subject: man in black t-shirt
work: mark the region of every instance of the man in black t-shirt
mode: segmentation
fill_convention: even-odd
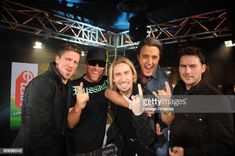
[[[80,155],[85,156],[93,155],[96,156],[101,156],[102,154],[101,148],[102,148],[105,132],[107,115],[108,101],[104,96],[104,92],[108,85],[107,76],[103,76],[105,70],[106,62],[106,54],[105,50],[101,49],[93,49],[88,52],[85,64],[85,68],[87,73],[80,78],[73,81],[73,100],[68,117],[68,125],[70,129],[69,138],[69,144],[73,155],[80,156]],[[76,98],[79,100],[75,104]],[[80,101],[87,101],[85,103]]]

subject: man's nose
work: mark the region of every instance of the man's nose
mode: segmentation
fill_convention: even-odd
[[[150,56],[147,61],[147,63],[151,65],[153,61],[153,60]]]
[[[120,79],[122,80],[120,81],[125,81],[126,79],[125,75],[122,74]]]
[[[192,70],[188,67],[186,67],[185,71],[186,73],[190,73],[191,71]]]
[[[69,67],[74,67],[75,65],[76,64],[72,61],[70,62],[69,63]]]

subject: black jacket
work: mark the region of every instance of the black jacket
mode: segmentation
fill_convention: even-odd
[[[170,141],[170,147],[176,146],[180,146],[184,148],[184,156],[207,156],[209,155],[214,156],[230,155],[233,148],[233,123],[232,114],[226,113],[176,113],[175,118],[171,126]],[[220,93],[211,85],[205,80],[201,80],[196,86],[192,86],[190,90],[186,90],[184,83],[182,81],[178,83],[174,90],[174,95],[219,95]]]
[[[176,113],[175,118],[170,128],[170,146],[180,146],[184,148],[184,156],[217,156],[231,155],[232,150],[234,146],[233,141],[233,125],[232,114],[212,113]],[[159,142],[161,138],[156,136],[151,121],[143,114],[139,116],[134,116],[137,132],[139,138],[146,146],[150,146],[154,143]],[[214,87],[204,80],[202,80],[197,86],[192,87],[190,91],[186,91],[184,83],[180,82],[174,89],[174,95],[216,95],[220,94]]]
[[[117,125],[115,121],[117,118],[117,107],[121,107],[111,103],[111,109],[113,122],[111,124],[108,130],[107,131],[107,139],[106,144],[114,143],[118,149],[118,155],[121,155],[121,153],[123,149],[125,144],[125,140],[126,140],[124,135],[121,131],[121,127],[118,127],[118,123]],[[132,129],[132,125],[133,127],[135,132],[133,133],[136,133],[131,136],[136,139],[137,139],[140,144],[148,151],[154,153],[152,146],[152,142],[149,143],[149,140],[145,140],[145,138],[153,137],[151,136],[145,137],[147,136],[149,131],[147,131],[143,133],[142,132],[138,127],[138,125],[136,129],[136,124],[139,122],[134,120],[139,120],[135,118],[133,113],[131,113],[131,125],[125,125],[130,129]],[[149,126],[149,127],[153,128],[154,126],[154,118],[150,119],[149,118],[147,123],[151,123],[151,126],[148,124]],[[138,93],[137,89],[137,85],[134,85],[133,91],[132,95],[136,95]],[[145,94],[150,94],[147,90],[143,88],[144,95]],[[143,118],[147,117],[147,116],[144,112],[143,114]],[[153,135],[155,136],[155,132]],[[152,134],[151,132],[150,135]]]
[[[69,80],[66,85],[62,83],[61,76],[56,68],[54,63],[51,63],[48,71],[41,75],[33,79],[27,86],[25,90],[22,107],[22,124],[18,135],[13,144],[13,147],[23,147],[24,155],[37,155],[35,156],[51,155],[64,156],[66,151],[65,140],[66,136],[67,122],[67,118],[68,110],[70,102],[71,91],[70,87],[72,87]]]

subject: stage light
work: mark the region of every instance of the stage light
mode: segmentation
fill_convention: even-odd
[[[36,41],[33,47],[35,49],[42,49],[42,43],[37,41]]]
[[[83,51],[81,51],[81,56],[85,56],[85,52]]]
[[[229,41],[224,41],[226,47],[231,47],[235,46],[235,42],[234,44],[232,40],[227,40]]]
[[[169,76],[171,72],[170,70],[166,70],[165,73]]]

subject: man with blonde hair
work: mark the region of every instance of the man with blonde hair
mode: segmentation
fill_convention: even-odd
[[[118,148],[118,155],[127,156],[135,156],[136,154],[140,156],[150,156],[155,154],[150,151],[144,146],[142,144],[137,137],[136,131],[134,126],[133,123],[132,111],[130,109],[120,106],[112,104],[113,117],[114,117],[111,127],[116,127],[115,131],[120,133],[116,133],[116,135],[110,135],[108,132],[108,137],[107,142],[110,143],[110,142],[115,144]],[[114,90],[119,92],[122,96],[124,96],[129,99],[134,100],[136,99],[135,95],[138,94],[138,88],[141,88],[140,85],[137,87],[137,73],[134,66],[133,65],[129,59],[124,57],[119,57],[121,58],[116,59],[111,65],[109,69],[109,78],[110,88]],[[135,108],[138,109],[142,109],[140,108]],[[122,139],[119,138],[121,137]]]

